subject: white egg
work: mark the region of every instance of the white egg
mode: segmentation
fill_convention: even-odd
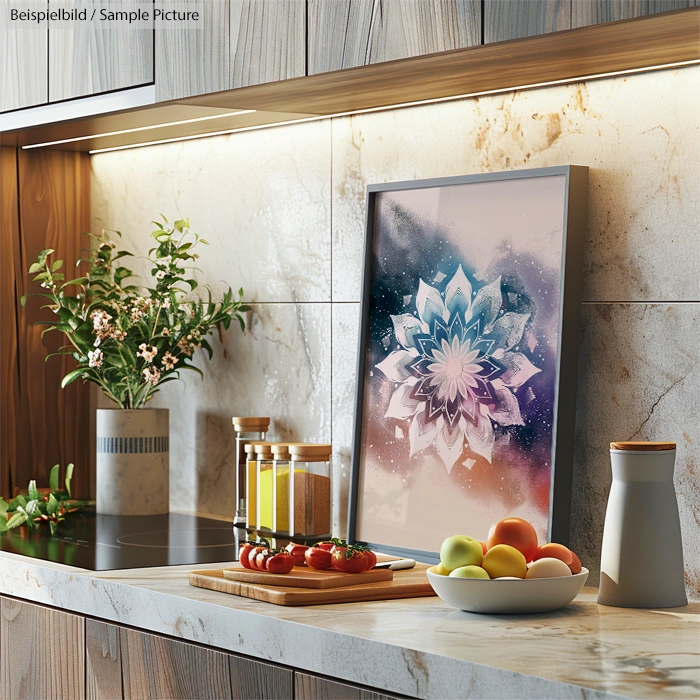
[[[554,558],[543,558],[530,563],[525,579],[542,578],[552,578],[572,575],[570,568],[561,560]]]
[[[498,577],[495,579],[493,580],[523,580],[519,578],[511,576],[504,576],[502,577]]]

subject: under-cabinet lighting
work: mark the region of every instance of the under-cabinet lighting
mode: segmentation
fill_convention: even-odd
[[[395,109],[439,103],[483,96],[499,94],[528,89],[575,83],[596,79],[621,76],[700,64],[700,58],[686,61],[587,75],[542,82],[469,93],[453,96],[421,100],[331,114],[308,117],[246,127],[237,128],[221,131],[159,140],[148,142],[90,150],[89,155],[142,147],[211,137],[293,124],[303,123],[354,115],[386,111]]]
[[[239,110],[222,114],[218,114],[152,125],[96,134],[88,135],[41,143],[24,145],[22,149],[31,149],[81,141],[104,137],[126,134],[179,125],[218,119],[252,113],[257,111],[250,109],[246,110]]]

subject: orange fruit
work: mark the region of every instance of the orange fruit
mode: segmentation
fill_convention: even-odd
[[[556,543],[547,543],[538,547],[533,558],[533,562],[543,558],[555,558],[560,560],[569,566],[572,566],[573,556],[572,551],[563,545]]]
[[[532,525],[524,519],[512,517],[504,519],[493,525],[489,532],[487,543],[488,550],[497,545],[502,544],[509,545],[522,553],[527,562],[531,562],[538,547],[537,535]]]
[[[569,566],[572,572],[572,574],[576,574],[580,573],[582,569],[582,565],[577,555],[571,550],[572,558],[572,562]]]

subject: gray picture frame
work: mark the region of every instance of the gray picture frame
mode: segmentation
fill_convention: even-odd
[[[356,543],[360,475],[362,471],[361,455],[366,367],[372,272],[372,258],[376,197],[378,193],[476,183],[557,176],[565,176],[565,193],[556,378],[548,527],[548,540],[568,545],[570,532],[570,518],[576,406],[576,392],[580,338],[584,242],[587,230],[588,186],[588,166],[564,165],[541,168],[369,185],[366,190],[366,223],[355,404],[348,515],[348,542]],[[429,563],[439,562],[439,553],[379,542],[364,542],[374,550]]]

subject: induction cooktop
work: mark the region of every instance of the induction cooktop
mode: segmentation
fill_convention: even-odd
[[[176,565],[235,561],[237,555],[232,524],[219,520],[176,513],[154,516],[114,516],[83,512],[66,519],[60,525],[56,534],[51,537],[48,527],[36,533],[29,532],[23,527],[0,535],[0,550],[96,571]]]

